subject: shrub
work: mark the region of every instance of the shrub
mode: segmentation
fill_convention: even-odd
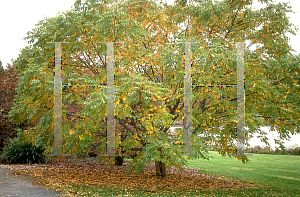
[[[20,164],[29,163],[27,164],[36,163],[44,163],[45,161],[45,157],[43,154],[46,148],[38,147],[28,142],[21,142],[16,138],[12,140],[4,147],[4,149],[2,155],[2,159],[1,163],[11,164],[11,163],[16,164]]]
[[[291,155],[300,155],[300,147],[293,147],[295,148],[291,148],[287,149],[287,153]]]
[[[270,153],[270,151],[269,147],[266,147],[264,148],[260,146],[257,146],[253,147],[247,148],[246,147],[245,152],[250,153],[263,154]]]
[[[253,147],[249,147],[245,149],[245,152],[248,153],[264,154],[268,154],[285,155],[300,155],[300,147],[289,148],[287,149],[284,147],[278,147],[274,150],[269,147],[270,146],[264,147],[257,146]]]

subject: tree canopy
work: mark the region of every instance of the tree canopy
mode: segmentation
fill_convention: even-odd
[[[16,94],[15,88],[17,87],[18,81],[18,74],[13,67],[7,67],[7,69],[2,68],[2,63],[0,60],[0,150],[2,150],[5,145],[5,144],[9,138],[11,138],[16,137],[17,133],[17,127],[26,128],[27,125],[21,124],[23,125],[18,125],[14,124],[8,116],[9,112],[11,109],[13,105],[14,100],[13,102],[14,97]]]
[[[275,3],[270,0],[261,0],[266,6],[256,11],[252,7],[252,0],[241,1],[233,0],[216,1],[206,0],[190,1],[189,5],[184,1],[176,1],[171,5],[151,0],[127,1],[88,0],[84,1],[77,0],[72,9],[53,17],[41,20],[26,38],[30,45],[23,50],[14,64],[21,73],[15,104],[9,115],[17,123],[38,121],[37,126],[19,134],[39,145],[45,145],[49,154],[53,149],[53,112],[54,105],[53,58],[54,48],[46,42],[70,42],[63,45],[62,56],[63,84],[106,84],[106,45],[100,42],[124,42],[115,44],[115,106],[116,134],[117,138],[116,145],[118,152],[129,152],[137,148],[141,150],[133,163],[133,171],[141,172],[146,163],[158,161],[170,166],[180,167],[187,162],[186,158],[177,155],[183,154],[183,130],[172,134],[168,130],[174,122],[183,120],[184,108],[184,45],[178,42],[194,41],[198,43],[192,44],[192,76],[193,84],[236,84],[237,63],[235,46],[237,42],[245,42],[245,125],[248,129],[245,134],[246,142],[256,133],[260,133],[260,139],[267,143],[267,134],[260,130],[260,126],[270,126],[278,131],[281,139],[288,139],[293,134],[299,133],[300,110],[299,106],[299,55],[293,55],[288,40],[287,33],[295,34],[295,27],[289,21],[287,13],[292,11],[288,3]],[[204,87],[194,86],[192,90],[193,153],[207,159],[207,147],[212,144],[220,145],[217,149],[222,155],[235,154],[236,126],[236,89],[232,87]],[[63,115],[65,119],[63,125],[64,152],[78,154],[86,152],[90,144],[99,143],[98,149],[105,154],[105,124],[107,95],[105,87],[63,87]],[[244,161],[249,159],[237,157]],[[72,113],[76,107],[76,113]]]

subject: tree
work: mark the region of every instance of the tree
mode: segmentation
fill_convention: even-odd
[[[0,72],[4,71],[3,64],[2,66],[2,61],[0,59]]]
[[[4,70],[2,66],[2,62],[0,60],[0,149],[4,148],[4,143],[8,138],[12,138],[16,136],[17,132],[17,125],[13,124],[13,123],[8,116],[8,114],[13,105],[14,101],[14,97],[16,93],[15,88],[17,87],[18,79],[18,74],[15,70],[15,69],[11,67]]]
[[[106,46],[100,42],[121,41],[125,43],[115,45],[115,119],[122,128],[116,132],[116,142],[117,152],[138,153],[130,167],[133,171],[140,173],[148,162],[155,162],[158,176],[166,176],[166,167],[174,166],[179,167],[186,164],[187,160],[195,157],[183,157],[183,130],[171,134],[168,129],[174,121],[183,119],[184,79],[184,44],[166,44],[172,42],[198,41],[192,47],[193,57],[192,66],[193,84],[221,84],[236,83],[236,61],[235,42],[250,42],[256,45],[256,50],[249,50],[250,45],[245,46],[246,110],[245,124],[249,128],[245,134],[247,142],[255,133],[261,133],[261,139],[267,143],[266,133],[259,130],[260,126],[269,125],[280,133],[280,138],[285,139],[295,133],[299,133],[299,85],[294,76],[298,76],[299,68],[299,55],[293,55],[285,33],[296,34],[285,13],[291,12],[291,7],[285,3],[274,4],[271,0],[264,0],[265,7],[258,10],[251,9],[252,0],[242,1],[228,0],[212,3],[212,1],[191,1],[189,5],[180,1],[175,1],[174,6],[145,0],[135,1],[130,0],[121,2],[88,0],[84,2],[77,0],[73,9],[55,17],[40,21],[35,29],[28,33],[27,39],[31,45],[27,50],[22,52],[14,64],[23,72],[19,85],[16,104],[10,114],[16,123],[21,123],[27,115],[28,121],[39,120],[36,127],[25,134],[37,144],[46,144],[48,153],[52,151],[53,141],[53,64],[53,47],[45,42],[64,41],[72,43],[63,45],[63,65],[63,84],[102,84],[106,82]],[[205,88],[193,86],[193,113],[193,153],[207,159],[207,146],[211,144],[220,144],[219,152],[224,156],[235,154],[236,118],[236,90],[232,88]],[[82,87],[78,88],[63,88],[64,116],[69,112],[65,109],[73,104],[82,109],[76,116],[78,120],[74,127],[69,120],[63,126],[63,132],[65,152],[76,153],[84,153],[90,144],[97,142],[99,150],[105,151],[105,140],[106,94],[105,87],[91,88]],[[244,162],[249,161],[247,157],[237,157]]]

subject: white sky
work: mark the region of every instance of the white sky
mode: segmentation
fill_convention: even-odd
[[[54,17],[58,12],[64,11],[70,9],[73,4],[76,0],[8,0],[0,0],[0,59],[2,62],[4,67],[6,67],[7,63],[11,63],[11,59],[15,59],[17,58],[21,48],[25,47],[28,44],[22,39],[26,36],[26,32],[27,32],[34,28],[38,21],[43,19],[44,16],[50,17]],[[297,12],[296,14],[290,14],[290,19],[293,24],[300,26],[300,0],[290,0],[293,10]],[[289,35],[291,44],[294,49],[300,54],[300,36],[293,36]],[[287,2],[287,0],[276,0],[276,2]],[[169,0],[166,2],[173,2],[173,0]]]
[[[299,145],[300,147],[300,135],[298,134],[293,136],[292,136],[290,140],[289,141],[285,140],[283,141],[285,146],[288,147],[294,146],[296,143],[298,147]],[[268,136],[267,136],[269,140],[267,141],[270,143],[270,147],[274,149],[276,147],[278,147],[278,145],[275,145],[274,139],[279,139],[278,132],[274,131],[270,132],[269,132]],[[266,146],[264,142],[262,142],[258,139],[257,138],[258,135],[256,134],[255,133],[254,138],[250,139],[249,143],[251,147],[254,147],[255,145],[264,146],[262,147]],[[269,130],[268,127],[262,127],[261,129],[265,132],[267,132],[267,134]]]
[[[7,63],[11,63],[11,59],[17,59],[20,49],[24,48],[28,44],[22,39],[27,36],[27,32],[33,29],[40,19],[41,21],[44,16],[50,17],[54,17],[58,12],[69,10],[75,1],[76,0],[0,0],[0,59],[2,62],[4,67],[6,67]]]
[[[70,9],[73,4],[76,0],[0,0],[0,59],[2,62],[4,67],[6,67],[7,63],[11,63],[11,59],[17,59],[20,49],[24,48],[28,44],[22,39],[26,36],[26,32],[27,32],[34,28],[38,21],[43,19],[44,16],[50,17],[54,17],[58,13]],[[292,7],[296,14],[289,14],[290,20],[292,23],[300,27],[300,0],[290,0]],[[293,48],[297,51],[296,54],[300,53],[300,37],[298,32],[298,36],[293,36],[289,35],[291,44]],[[292,141],[285,144],[289,145],[293,145],[297,142],[300,146],[300,135],[296,135],[298,136],[293,137]],[[251,145],[260,145],[259,141],[253,139],[251,142]],[[289,2],[286,0],[276,0],[276,2]],[[173,1],[172,0],[168,0],[167,2]],[[271,140],[272,139],[272,135],[270,135]],[[276,138],[276,133],[274,135]]]

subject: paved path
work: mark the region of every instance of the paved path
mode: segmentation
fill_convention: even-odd
[[[24,175],[20,176],[16,176],[11,174],[13,172],[7,169],[1,168],[0,169],[0,197],[16,196],[19,197],[51,197],[58,196],[60,193],[56,191],[52,190],[48,190],[44,188],[39,186],[35,186],[31,184],[32,180],[30,177]]]

